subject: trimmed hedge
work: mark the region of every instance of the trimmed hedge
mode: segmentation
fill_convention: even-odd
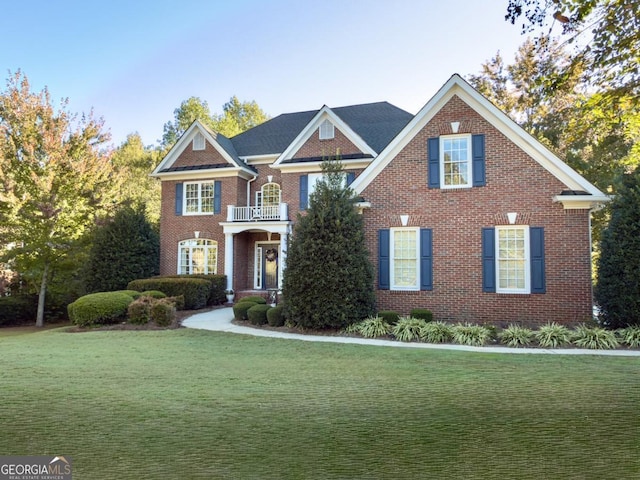
[[[285,305],[281,304],[268,310],[266,314],[267,318],[268,325],[275,327],[279,327],[284,326],[285,322],[284,314],[283,310]]]
[[[192,310],[204,308],[207,304],[207,300],[211,292],[211,281],[197,278],[187,278],[184,276],[179,278],[175,277],[156,277],[149,279],[141,279],[132,281],[128,285],[129,289],[136,290],[141,292],[151,290],[158,290],[171,297],[183,295],[185,304],[184,308],[188,310]]]
[[[171,302],[167,301],[164,298],[159,300],[155,300],[151,305],[150,312],[151,316],[151,320],[155,322],[159,326],[163,327],[170,326],[176,319],[176,309]]]
[[[68,305],[68,312],[70,320],[76,325],[81,326],[101,325],[115,323],[125,319],[128,307],[133,301],[132,297],[123,292],[101,292],[84,296],[72,303]]]
[[[400,315],[396,312],[386,310],[388,311],[382,311],[378,312],[377,316],[381,318],[388,324],[392,326],[396,324],[399,320],[400,319]]]
[[[258,304],[265,304],[267,303],[265,298],[260,296],[248,296],[241,298],[238,302],[238,303],[247,301],[248,302],[252,302]]]
[[[138,291],[134,290],[116,290],[118,291],[110,292],[111,293],[123,293],[129,295],[134,300],[135,300],[142,296],[142,293]],[[95,292],[98,293],[100,292]]]
[[[416,308],[411,310],[410,315],[411,318],[415,318],[424,320],[427,322],[431,322],[433,319],[433,315],[431,311],[427,309],[421,308]]]
[[[267,312],[274,307],[264,304],[256,304],[250,308],[247,312],[247,317],[250,323],[257,325],[262,325],[267,323]]]
[[[234,318],[237,320],[246,320],[248,319],[247,315],[247,311],[254,306],[258,304],[250,301],[245,301],[243,302],[239,302],[233,306]]]
[[[226,275],[169,275],[165,276],[152,277],[155,278],[159,278],[202,279],[211,282],[210,290],[207,299],[207,305],[220,305],[226,303],[226,296],[225,292],[226,288]]]
[[[127,312],[127,316],[130,324],[141,325],[145,324],[149,322],[151,317],[150,312],[151,308],[151,304],[154,300],[152,297],[143,296],[133,301],[128,307]]]
[[[35,321],[37,310],[37,297],[30,295],[16,295],[14,296],[0,297],[0,325],[20,324],[26,322]]]
[[[160,291],[156,290],[148,290],[150,291],[145,291],[140,295],[144,296],[149,297],[156,299],[162,299],[167,297],[168,296],[164,293]]]

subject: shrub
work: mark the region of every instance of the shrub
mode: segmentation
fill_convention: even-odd
[[[498,336],[502,343],[512,347],[529,346],[535,337],[534,333],[531,329],[521,326],[512,324],[500,332]]]
[[[79,326],[86,326],[108,324],[117,322],[125,319],[128,307],[133,301],[132,297],[122,292],[102,292],[84,296],[67,306],[70,320],[75,324]]]
[[[267,311],[272,308],[274,308],[269,305],[263,304],[256,304],[247,310],[247,318],[249,322],[255,325],[262,325],[267,323]]]
[[[590,327],[583,325],[579,325],[573,332],[572,340],[575,345],[582,348],[595,349],[612,349],[618,347],[619,343],[616,338],[614,331],[608,330],[601,327]]]
[[[362,321],[360,322],[353,323],[344,328],[342,331],[345,334],[360,334],[360,326],[362,323]]]
[[[415,318],[424,320],[427,322],[431,322],[433,319],[433,315],[431,311],[427,309],[421,308],[416,308],[411,310],[410,315],[411,318]]]
[[[240,302],[236,303],[233,307],[234,317],[237,320],[246,320],[248,319],[247,315],[247,311],[254,306],[258,304],[254,302],[246,301],[244,302]]]
[[[453,339],[457,344],[472,346],[481,346],[486,344],[491,338],[491,331],[484,326],[475,324],[466,323],[462,324],[457,324],[452,327]]]
[[[176,310],[180,311],[185,309],[185,302],[184,295],[180,295],[178,296],[166,297],[166,300],[172,303],[176,309]]]
[[[378,312],[377,316],[382,318],[383,319],[390,325],[395,325],[398,321],[400,319],[400,315],[396,312],[386,310],[388,311],[382,311]]]
[[[226,296],[225,292],[227,279],[226,275],[200,275],[196,274],[194,275],[173,275],[154,277],[155,278],[166,278],[189,279],[201,279],[209,281],[211,284],[211,288],[207,300],[207,305],[218,305],[226,303]]]
[[[368,338],[374,338],[387,335],[390,333],[391,329],[390,325],[380,316],[376,316],[374,317],[370,317],[361,322],[358,323],[358,331],[363,337]]]
[[[281,304],[268,310],[267,311],[267,321],[270,326],[276,327],[280,327],[284,325],[285,321],[283,310],[285,306]]]
[[[171,325],[176,319],[176,310],[174,306],[169,302],[163,299],[153,301],[150,308],[151,320],[159,326],[165,327]]]
[[[157,299],[167,298],[166,294],[160,291],[156,290],[149,290],[141,293],[142,297],[143,296],[149,297]]]
[[[542,326],[536,331],[534,333],[535,338],[540,346],[546,348],[558,348],[569,344],[571,340],[571,333],[569,329],[562,325],[552,322]]]
[[[140,325],[148,323],[151,317],[150,313],[151,305],[154,300],[150,297],[145,297],[143,296],[133,301],[128,307],[127,312],[127,316],[129,323],[133,324]]]
[[[396,325],[392,327],[391,332],[396,338],[397,340],[407,342],[415,340],[419,338],[421,329],[428,323],[425,320],[408,317],[409,318],[401,318]]]
[[[426,323],[420,331],[419,336],[421,340],[430,343],[449,343],[453,338],[453,334],[451,325],[439,321]]]
[[[632,348],[636,348],[640,347],[640,326],[633,326],[622,329],[617,332],[620,339],[622,343]]]
[[[119,293],[123,293],[129,295],[134,300],[138,299],[142,294],[141,292],[134,290],[118,290],[115,292]]]
[[[0,325],[19,324],[21,323],[35,321],[37,310],[37,297],[30,295],[14,295],[16,296],[0,297]]]
[[[190,310],[204,308],[207,304],[207,300],[211,291],[211,281],[197,278],[155,277],[156,278],[135,280],[129,283],[128,288],[142,292],[150,290],[158,290],[164,293],[168,296],[178,296],[183,295],[185,300],[185,309]]]
[[[238,303],[247,301],[248,302],[252,302],[258,304],[265,304],[267,303],[265,298],[260,296],[246,296],[248,297],[244,297],[239,300],[238,299]]]

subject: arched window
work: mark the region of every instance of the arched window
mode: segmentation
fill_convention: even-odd
[[[260,192],[257,192],[256,204],[260,207],[277,206],[280,204],[281,196],[281,192],[279,184],[275,183],[268,183],[263,185]]]
[[[190,239],[179,242],[178,263],[178,274],[217,274],[217,260],[218,246],[216,241],[204,239]]]

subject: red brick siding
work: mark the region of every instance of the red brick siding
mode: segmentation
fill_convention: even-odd
[[[338,128],[335,128],[335,135],[333,139],[320,140],[318,130],[314,131],[310,138],[294,153],[293,158],[307,158],[319,156],[330,156],[335,155],[339,151],[341,155],[362,153],[360,149],[355,146]]]
[[[192,147],[192,143],[191,141],[178,157],[172,166],[174,167],[195,166],[213,164],[227,164],[228,162],[215,148],[215,147],[205,140],[205,150],[198,150],[194,151]]]

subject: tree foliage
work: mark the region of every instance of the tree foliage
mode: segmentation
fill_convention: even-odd
[[[624,175],[615,197],[611,203],[611,221],[602,236],[600,257],[598,263],[598,281],[595,291],[595,299],[601,310],[601,319],[605,325],[611,328],[617,328],[633,325],[640,325],[640,168],[631,173]]]
[[[344,186],[344,173],[340,164],[334,161],[324,161],[323,166],[324,179],[319,181],[309,199],[309,207],[305,215],[298,215],[293,238],[290,243],[287,254],[287,267],[284,273],[283,291],[286,316],[300,326],[307,328],[341,328],[364,319],[375,312],[375,297],[373,289],[373,270],[366,247],[362,217],[355,209],[353,191]]]
[[[126,205],[118,210],[113,218],[103,225],[96,228],[91,249],[87,263],[86,290],[92,292],[124,290],[132,280],[150,277],[159,274],[159,235],[157,231],[146,218],[144,207],[139,205],[134,207]]]
[[[20,71],[8,78],[6,89],[0,93],[0,193],[0,226],[2,241],[14,247],[5,251],[5,259],[28,281],[34,284],[39,296],[36,325],[43,326],[45,296],[50,278],[93,222],[95,215],[112,199],[115,183],[109,156],[102,148],[109,137],[102,132],[102,122],[87,116],[78,117],[68,113],[66,100],[57,109],[52,106],[49,93],[46,88],[40,94],[32,92],[27,78]]]

